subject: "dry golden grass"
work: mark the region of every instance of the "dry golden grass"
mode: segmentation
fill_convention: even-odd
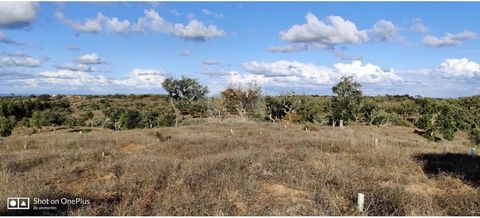
[[[282,123],[250,123],[220,122],[211,120],[206,123],[175,128],[133,130],[117,132],[93,128],[91,132],[73,132],[69,129],[57,130],[55,134],[49,131],[31,135],[18,133],[0,141],[0,215],[13,213],[6,209],[4,200],[10,196],[26,196],[43,198],[80,197],[92,201],[89,207],[61,208],[57,211],[43,211],[45,215],[263,215],[480,215],[480,190],[478,165],[466,155],[469,149],[462,137],[454,142],[432,143],[413,133],[413,129],[401,127],[381,127],[353,126],[343,129],[328,127],[319,127],[314,131],[305,131],[301,125],[291,124],[287,130]],[[358,212],[355,208],[356,197],[359,192],[366,193],[365,212]],[[374,138],[379,138],[379,146],[374,146]],[[455,157],[446,156],[445,150]]]

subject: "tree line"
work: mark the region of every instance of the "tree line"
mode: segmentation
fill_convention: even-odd
[[[430,140],[452,140],[458,131],[467,132],[473,143],[480,144],[480,96],[445,99],[438,99],[415,96],[363,96],[362,86],[351,77],[343,77],[338,84],[332,87],[333,96],[311,96],[288,93],[276,96],[263,95],[261,88],[254,85],[247,87],[231,86],[222,91],[218,97],[207,97],[209,87],[201,85],[196,79],[183,77],[178,79],[168,77],[162,84],[168,95],[122,95],[118,94],[105,96],[52,96],[46,95],[22,97],[13,96],[0,98],[0,135],[4,137],[9,136],[16,125],[40,130],[46,126],[87,126],[108,128],[118,130],[138,128],[152,128],[166,126],[176,126],[186,123],[186,118],[203,117],[215,117],[223,119],[229,116],[236,116],[243,120],[251,120],[272,122],[285,121],[303,123],[310,125],[329,125],[339,127],[350,125],[373,125],[380,126],[393,125],[415,127],[419,133]]]

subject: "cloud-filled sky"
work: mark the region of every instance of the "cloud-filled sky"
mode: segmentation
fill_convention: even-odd
[[[279,94],[291,91],[308,94],[331,95],[331,87],[343,76],[352,76],[363,85],[365,93],[369,95],[404,94],[438,97],[452,97],[476,95],[480,93],[480,3],[470,2],[453,3],[383,2],[362,3],[306,2],[302,3],[274,2],[222,2],[193,3],[183,2],[151,3],[129,2],[88,3],[72,2],[62,3],[0,2],[0,94],[38,94],[43,93],[58,94],[165,93],[160,85],[166,77],[192,77],[209,86],[210,93],[214,95],[230,85],[239,86],[260,85],[266,94]]]

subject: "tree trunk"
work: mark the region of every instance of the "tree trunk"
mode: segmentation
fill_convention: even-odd
[[[178,121],[180,114],[178,109],[176,108],[172,98],[170,98],[170,100],[172,107],[173,108],[175,112],[175,117],[176,115],[175,120],[175,127],[179,126],[178,125]]]

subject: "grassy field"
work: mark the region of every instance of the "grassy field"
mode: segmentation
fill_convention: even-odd
[[[413,128],[399,127],[348,126],[344,129],[329,127],[319,127],[306,132],[302,125],[292,124],[286,129],[283,123],[241,123],[210,120],[203,123],[175,128],[141,129],[116,132],[99,128],[59,129],[29,135],[28,130],[15,132],[11,137],[0,139],[0,215],[15,214],[6,209],[5,198],[12,196],[25,196],[42,198],[79,197],[90,200],[90,206],[66,207],[53,211],[29,211],[33,214],[52,215],[475,215],[480,216],[480,158],[475,159],[469,156],[468,141],[460,135],[453,142],[430,142],[415,133]],[[355,210],[356,197],[359,192],[365,193],[365,212]],[[376,137],[379,142],[377,147],[374,142]]]

